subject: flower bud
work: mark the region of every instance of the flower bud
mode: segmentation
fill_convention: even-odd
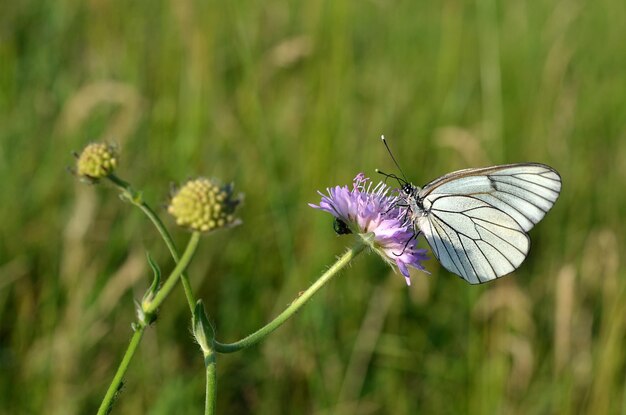
[[[117,150],[111,145],[100,143],[91,143],[84,148],[77,159],[77,167],[76,172],[78,176],[92,181],[96,181],[111,174],[117,166],[118,158]]]
[[[180,188],[172,198],[167,211],[175,218],[178,225],[186,227],[196,231],[207,232],[218,228],[235,225],[239,223],[234,216],[235,209],[241,201],[240,196],[233,195],[233,185],[219,186],[215,181],[204,178],[200,178],[189,181]]]

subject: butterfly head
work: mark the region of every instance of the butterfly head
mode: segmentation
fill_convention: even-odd
[[[413,195],[416,189],[411,183],[405,181],[404,184],[403,182],[400,189],[403,196],[409,196]]]

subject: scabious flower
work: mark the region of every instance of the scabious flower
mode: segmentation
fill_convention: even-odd
[[[232,184],[221,186],[216,181],[205,178],[198,178],[187,182],[174,194],[168,207],[168,212],[175,218],[178,225],[186,227],[196,231],[207,232],[218,228],[237,225],[239,222],[234,215],[235,208],[241,203],[241,195],[234,195]]]
[[[85,147],[81,153],[77,157],[76,174],[82,178],[94,182],[111,174],[117,166],[118,159],[118,155],[114,146],[102,143],[91,143]]]
[[[351,191],[347,186],[337,186],[333,188],[327,188],[327,195],[320,192],[322,199],[319,205],[309,204],[309,206],[331,213],[335,218],[335,230],[340,229],[340,234],[351,233],[359,234],[387,263],[397,266],[409,286],[410,282],[409,266],[425,272],[422,262],[427,259],[426,250],[417,248],[417,239],[411,223],[404,218],[404,212],[396,206],[397,197],[391,195],[389,186],[381,182],[373,187],[371,182],[362,172],[355,177]],[[371,232],[375,236],[372,238],[364,237]]]

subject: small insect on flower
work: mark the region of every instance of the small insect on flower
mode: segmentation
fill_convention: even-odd
[[[219,228],[238,225],[240,221],[234,217],[235,208],[241,203],[242,195],[234,195],[232,184],[222,185],[217,184],[215,180],[204,178],[187,181],[174,195],[168,207],[168,212],[175,218],[178,225],[189,228],[195,231],[206,232]]]
[[[115,147],[112,145],[101,143],[91,143],[85,147],[81,153],[77,156],[76,173],[80,178],[85,179],[91,182],[95,182],[107,176],[113,172],[117,166],[118,160],[118,154]]]
[[[333,224],[333,228],[338,235],[351,234],[352,232],[346,223],[342,220],[336,217],[335,218]]]
[[[389,195],[390,189],[387,185],[381,182],[374,187],[369,179],[362,172],[355,177],[351,191],[347,186],[338,186],[327,189],[328,195],[318,192],[322,197],[319,205],[309,204],[309,206],[331,213],[335,218],[334,229],[339,234],[353,233],[358,235],[389,264],[397,266],[409,285],[410,281],[409,266],[425,272],[422,262],[428,259],[426,255],[426,250],[417,248],[417,239],[411,224],[402,218],[397,203],[397,198]]]

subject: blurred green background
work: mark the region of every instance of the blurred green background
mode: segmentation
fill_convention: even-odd
[[[118,143],[122,155],[118,175],[130,181],[164,217],[170,185],[201,174],[233,182],[246,196],[241,227],[204,237],[189,271],[197,293],[204,301],[222,341],[235,341],[261,326],[308,286],[352,241],[334,234],[331,216],[306,205],[320,200],[315,190],[350,182],[356,173],[395,169],[378,137],[385,133],[408,175],[419,185],[454,169],[523,161],[546,162],[563,175],[563,194],[547,217],[531,233],[533,245],[529,259],[512,275],[483,286],[470,286],[429,260],[431,276],[415,271],[411,288],[374,255],[363,255],[304,309],[260,346],[218,358],[219,414],[460,414],[626,414],[626,268],[623,260],[626,207],[626,3],[622,0],[501,1],[332,1],[284,2],[163,0],[28,0],[0,2],[0,235],[0,413],[78,414],[95,412],[127,344],[134,315],[133,299],[141,298],[150,278],[144,252],[148,249],[166,272],[173,264],[156,232],[138,210],[120,201],[111,185],[90,186],[78,182],[66,169],[74,162],[71,152],[94,140]],[[149,329],[132,364],[114,414],[201,414],[204,397],[203,361],[190,333],[190,316],[180,288],[163,305],[157,324]],[[165,218],[181,247],[190,236]]]

